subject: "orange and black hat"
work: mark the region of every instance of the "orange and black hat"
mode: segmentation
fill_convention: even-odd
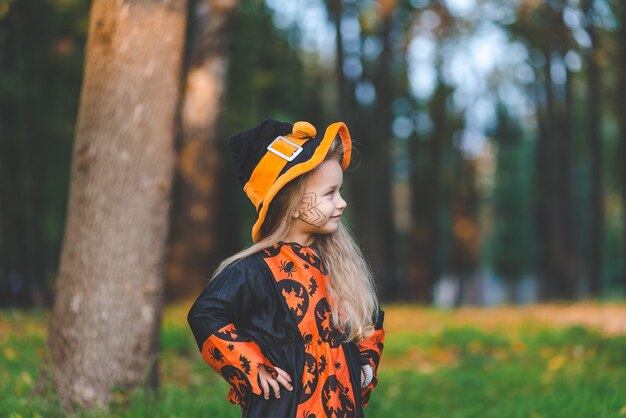
[[[334,139],[339,135],[343,145],[343,158],[340,165],[344,172],[350,163],[351,151],[351,139],[347,126],[342,122],[333,123],[326,128],[323,137],[316,137],[316,130],[309,122],[301,121],[294,124],[268,119],[252,129],[237,134],[229,139],[229,148],[235,165],[236,175],[257,211],[258,217],[252,229],[252,236],[254,243],[260,239],[260,230],[266,216],[270,203],[283,186],[295,178],[312,170],[323,162]]]

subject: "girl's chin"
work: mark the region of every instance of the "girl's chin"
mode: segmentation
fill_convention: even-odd
[[[317,232],[315,233],[324,234],[329,234],[334,232],[338,230],[339,222],[334,222],[328,221],[326,224],[319,228]]]

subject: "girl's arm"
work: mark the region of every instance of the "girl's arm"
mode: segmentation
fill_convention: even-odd
[[[376,387],[378,383],[377,372],[384,345],[384,331],[383,327],[384,315],[384,311],[379,309],[378,314],[373,319],[375,330],[373,334],[363,339],[357,344],[361,355],[361,365],[369,365],[373,373],[373,377],[371,381],[366,387],[362,388],[362,406],[365,407],[367,405],[372,389]]]
[[[211,281],[194,303],[188,314],[188,321],[204,360],[232,386],[228,398],[232,403],[241,404],[249,392],[259,395],[264,391],[260,385],[258,366],[263,367],[273,375],[277,372],[257,344],[245,335],[245,331],[237,327],[251,316],[256,305],[255,292],[249,283],[259,273],[249,268],[235,265],[226,269]]]

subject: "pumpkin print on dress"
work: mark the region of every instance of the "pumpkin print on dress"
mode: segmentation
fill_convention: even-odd
[[[245,373],[241,370],[231,365],[225,365],[220,369],[220,373],[223,377],[231,386],[234,390],[238,400],[245,405],[244,401],[247,393],[251,390],[251,386],[249,381]]]
[[[340,331],[334,328],[331,317],[332,313],[328,297],[328,277],[324,272],[324,268],[321,260],[310,247],[304,247],[294,243],[283,243],[279,254],[270,258],[266,252],[263,259],[270,269],[277,286],[299,329],[305,354],[304,364],[301,381],[301,391],[296,416],[300,418],[350,417],[356,416],[355,395],[341,339],[343,335]]]
[[[294,280],[288,279],[278,281],[277,285],[289,308],[294,315],[298,324],[304,317],[304,316],[308,309],[309,303],[309,296],[307,291],[302,284]]]
[[[203,359],[230,384],[227,400],[243,408],[243,415],[252,417],[279,416],[303,418],[363,418],[363,407],[368,403],[372,389],[377,385],[377,370],[384,343],[383,313],[380,309],[373,320],[375,327],[374,333],[358,342],[343,342],[344,333],[334,327],[328,290],[330,278],[313,246],[304,247],[294,243],[280,243],[228,267],[209,284],[190,310],[188,318]],[[275,366],[287,370],[293,380],[294,395],[269,400],[270,405],[263,399],[259,376],[259,367],[264,367],[269,374],[277,377]],[[367,387],[361,388],[359,365],[370,364],[373,370],[373,379]]]
[[[346,418],[355,417],[355,406],[350,395],[350,389],[339,381],[335,375],[330,375],[324,384],[322,391],[322,404],[327,418]]]
[[[304,373],[302,381],[302,391],[300,399],[300,403],[301,403],[307,400],[312,396],[315,391],[317,387],[319,374],[318,371],[317,361],[313,355],[306,352]]]
[[[236,342],[250,341],[249,339],[241,335],[237,329],[234,324],[231,323],[222,328],[214,334],[217,336],[217,337],[225,341]]]
[[[315,318],[317,327],[322,340],[329,343],[334,348],[339,347],[341,334],[340,332],[332,327],[331,309],[326,298],[322,298],[317,304],[315,308]]]

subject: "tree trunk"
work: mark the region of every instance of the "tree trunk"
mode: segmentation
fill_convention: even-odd
[[[468,299],[465,293],[468,288],[468,282],[476,270],[479,262],[481,246],[478,215],[479,197],[476,182],[476,170],[477,160],[467,160],[458,150],[457,155],[457,167],[452,212],[451,272],[459,281],[459,291],[454,305],[459,307]]]
[[[561,297],[567,300],[574,300],[577,296],[577,279],[579,275],[579,269],[577,239],[574,223],[573,174],[574,154],[573,113],[574,109],[573,88],[573,74],[566,69],[565,92],[563,113],[561,118],[560,141],[559,150],[553,161],[559,164],[558,182],[559,200],[558,214],[554,215],[561,223],[560,246],[559,285]],[[563,56],[567,48],[563,48]]]
[[[557,96],[551,74],[551,65],[552,52],[561,47],[552,45],[543,50],[546,61],[544,69],[544,85],[546,98],[545,107],[540,102],[538,109],[544,108],[543,112],[539,110],[540,139],[538,145],[540,164],[538,183],[541,207],[539,213],[543,218],[538,221],[539,235],[544,241],[540,258],[540,273],[542,277],[541,298],[547,300],[562,298],[573,299],[576,293],[575,281],[577,272],[576,249],[573,221],[572,176],[573,153],[572,110],[572,76],[568,71],[562,97]]]
[[[95,0],[91,12],[84,75],[73,156],[67,221],[48,339],[54,382],[62,405],[67,409],[79,405],[86,408],[109,405],[114,388],[125,390],[141,385],[156,386],[158,345],[168,216],[174,159],[173,138],[186,19],[186,0],[164,0],[159,2]]]
[[[392,152],[391,131],[393,90],[390,76],[392,51],[391,34],[395,2],[390,1],[379,7],[381,24],[379,35],[382,43],[382,49],[373,78],[376,95],[374,110],[375,117],[362,124],[364,129],[353,136],[362,140],[358,151],[362,158],[362,169],[354,176],[356,205],[358,209],[357,218],[358,229],[365,250],[380,288],[381,299],[388,300],[398,297],[398,287],[394,275],[395,257],[394,252],[395,230],[393,221],[391,192],[392,186],[391,166]]]
[[[591,40],[591,48],[587,54],[587,76],[589,139],[591,152],[592,222],[590,271],[590,295],[596,298],[600,296],[602,271],[603,247],[604,212],[603,159],[603,142],[601,130],[601,96],[600,78],[596,54],[599,50],[598,38],[593,22],[593,0],[583,0],[583,7],[587,20],[587,31]]]
[[[344,64],[344,60],[343,39],[341,29],[341,20],[343,11],[342,0],[330,0],[328,5],[335,28],[336,41],[335,39],[336,52],[335,56],[337,61],[335,63],[337,79],[337,97],[339,112],[339,120],[348,120],[348,123],[352,122],[352,100],[350,100],[350,87],[343,70]]]
[[[20,179],[24,175],[21,153],[18,117],[18,105],[5,94],[1,94],[0,99],[0,223],[2,237],[2,251],[0,258],[3,263],[2,267],[4,271],[0,271],[0,301],[2,305],[15,303],[16,295],[15,289],[18,278],[23,281],[27,265],[26,258],[27,238],[25,233],[26,215],[24,208],[25,204],[22,195],[22,189],[14,179]],[[17,14],[18,10],[17,4],[11,6],[8,14],[4,19],[6,37],[1,51],[4,56],[1,62],[3,64],[2,73],[7,74],[18,73],[18,66],[21,61],[18,57],[19,52],[17,39],[19,30]]]
[[[557,182],[555,191],[559,197],[558,208],[556,208],[555,218],[561,223],[559,238],[560,244],[558,262],[559,276],[559,297],[568,300],[574,300],[578,295],[578,281],[580,274],[579,254],[577,240],[578,236],[575,228],[573,191],[574,177],[573,169],[575,156],[574,139],[574,86],[573,73],[565,66],[566,73],[562,104],[559,109],[557,137],[558,145],[558,155],[555,155],[553,160],[558,166]],[[564,20],[565,0],[560,0],[557,5],[555,16],[556,22],[556,50],[564,61],[571,44],[570,31]]]
[[[446,124],[447,116],[446,103],[449,93],[446,86],[441,81],[432,97],[430,114],[433,121],[434,131],[424,150],[424,156],[418,146],[418,138],[412,144],[411,160],[414,167],[411,177],[411,231],[410,235],[409,280],[412,299],[427,304],[432,303],[434,285],[438,277],[438,251],[440,239],[439,224],[440,205],[442,184],[441,179],[443,151],[446,134]]]
[[[377,117],[373,125],[372,153],[367,156],[372,159],[368,171],[372,176],[370,185],[374,186],[375,193],[370,193],[371,201],[371,219],[377,230],[376,237],[370,241],[373,252],[372,262],[389,289],[387,298],[398,297],[394,274],[395,258],[395,232],[393,220],[391,191],[393,182],[391,170],[393,156],[391,136],[393,90],[390,72],[392,55],[390,33],[391,35],[393,7],[389,10],[383,11],[382,20],[381,38],[383,42],[383,47],[378,63],[379,67],[375,76],[374,83],[376,91],[376,99],[375,110]]]
[[[46,45],[45,30],[33,31],[32,27],[40,27],[44,24],[39,5],[31,0],[25,0],[11,4],[0,29],[4,35],[3,43],[0,47],[3,54],[1,74],[14,85],[28,80],[28,87],[11,92],[4,92],[0,100],[0,171],[0,226],[1,236],[0,263],[4,271],[0,271],[0,307],[9,304],[23,307],[42,306],[47,302],[44,280],[46,249],[43,238],[43,227],[45,210],[44,185],[40,179],[45,179],[45,151],[46,141],[35,141],[47,132],[43,126],[41,95],[44,82],[42,78],[45,71],[40,64],[39,56],[32,52]],[[39,121],[33,125],[32,120]]]
[[[558,243],[558,222],[554,217],[556,204],[555,197],[558,189],[555,185],[556,181],[555,168],[555,131],[554,126],[556,115],[554,111],[554,97],[552,89],[552,84],[550,54],[550,48],[543,51],[546,62],[543,72],[544,78],[543,86],[537,86],[537,117],[539,129],[539,136],[537,142],[537,177],[536,181],[537,191],[537,236],[539,240],[539,260],[540,296],[541,300],[550,300],[556,297],[558,291],[556,278],[557,270],[555,266]],[[545,103],[542,98],[545,94]]]
[[[620,128],[620,152],[621,156],[620,161],[626,161],[626,104],[623,99],[626,95],[626,23],[626,5],[620,4],[621,9],[620,18],[622,23],[620,33],[621,57],[619,67],[619,87],[620,93],[618,103],[618,117]],[[626,164],[621,163],[621,170],[622,208],[623,213],[626,213]],[[622,278],[623,293],[626,297],[626,244],[624,247],[624,263]],[[623,221],[623,242],[626,243],[626,221]],[[626,219],[625,214],[623,219]]]
[[[191,47],[187,57],[184,94],[181,105],[177,163],[168,258],[166,273],[166,297],[167,301],[176,300],[198,294],[208,281],[211,267],[215,263],[218,244],[217,220],[221,165],[221,159],[218,140],[218,120],[221,108],[228,63],[229,32],[237,4],[237,0],[200,0],[195,2],[190,20]]]

